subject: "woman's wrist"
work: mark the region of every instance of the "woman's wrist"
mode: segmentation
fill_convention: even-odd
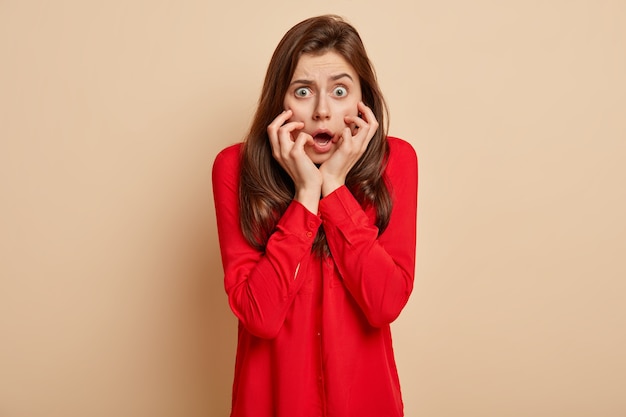
[[[301,188],[297,189],[294,198],[297,201],[310,211],[312,213],[317,215],[318,211],[320,196],[320,189],[316,187],[310,188]]]
[[[344,183],[337,181],[333,182],[325,182],[322,187],[322,194],[321,192],[322,197],[326,197],[327,196],[339,188],[344,185]]]
[[[323,180],[321,191],[322,197],[325,197],[333,192],[345,184],[345,178],[340,178],[332,176],[325,176]]]

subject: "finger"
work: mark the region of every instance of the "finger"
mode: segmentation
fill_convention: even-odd
[[[267,133],[271,140],[276,140],[278,136],[279,130],[290,123],[287,123],[289,119],[292,115],[292,110],[285,110],[274,119],[267,128]]]
[[[366,129],[368,126],[368,122],[361,118],[357,116],[346,116],[344,119],[345,123],[349,125],[354,125],[353,129],[355,130],[354,136]]]
[[[280,127],[285,124],[292,115],[293,114],[291,110],[285,110],[277,116],[270,124],[268,127],[268,133],[273,132],[277,132]]]
[[[350,120],[353,120],[357,128],[355,133],[353,136],[351,129],[347,127],[344,135],[347,144],[351,144],[350,148],[359,153],[359,155],[363,153],[376,132],[377,127],[367,123],[365,120],[357,117],[351,117]]]
[[[293,142],[295,140],[292,134],[295,131],[302,129],[304,126],[304,122],[288,122],[280,127],[278,130],[278,136],[279,140],[289,140]]]
[[[376,129],[372,129],[372,126],[362,119],[358,117],[346,117],[347,121],[352,123],[356,126],[353,135],[352,129],[348,129],[350,130],[349,142],[354,142],[355,145],[361,149],[364,149],[369,143],[369,142],[374,135]]]
[[[282,160],[287,160],[292,158],[292,153],[294,146],[295,139],[292,133],[304,127],[304,123],[300,122],[291,122],[282,126],[278,131],[276,142],[276,152]]]
[[[271,124],[267,127],[267,131],[275,158],[279,159],[279,154],[284,153],[283,147],[287,146],[290,141],[292,141],[291,134],[294,130],[300,129],[305,125],[301,122],[288,122],[289,117],[293,114],[291,110],[286,110],[274,119]]]
[[[313,144],[314,142],[312,136],[304,132],[300,132],[294,141],[294,149],[304,152],[304,146],[307,144]]]
[[[361,118],[367,122],[367,140],[371,139],[377,130],[379,126],[378,120],[377,120],[375,115],[371,109],[362,102],[360,102],[356,107],[360,110],[362,115]]]
[[[286,110],[281,113],[268,125],[267,130],[268,135],[273,152],[275,157],[277,157],[277,152],[279,151],[278,136],[278,131],[281,126],[283,126],[288,119],[292,114],[291,110]]]
[[[346,155],[352,153],[353,144],[354,138],[350,127],[345,127],[336,143],[337,149],[337,153]]]
[[[359,110],[361,114],[361,118],[365,120],[368,124],[376,124],[376,127],[378,127],[378,122],[375,115],[371,109],[361,101],[357,104],[357,109]]]
[[[295,140],[292,133],[299,129],[302,129],[304,125],[302,122],[291,122],[284,125],[279,129],[277,142],[278,142],[280,149],[279,151],[283,158],[288,158],[289,155],[294,145]]]
[[[351,140],[355,135],[352,134],[352,131],[350,127],[345,127],[342,133],[342,134],[341,138],[337,141],[338,146],[347,141],[351,141]]]
[[[378,122],[375,115],[371,109],[361,101],[357,104],[358,116],[346,116],[346,120],[355,124],[357,128],[361,128],[366,127],[366,124],[371,125],[375,128],[379,127],[378,126]],[[364,122],[365,124],[361,123]]]

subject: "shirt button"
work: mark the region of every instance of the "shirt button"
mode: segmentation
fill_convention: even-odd
[[[311,231],[307,231],[309,232],[306,232],[306,236],[310,238],[313,235]]]

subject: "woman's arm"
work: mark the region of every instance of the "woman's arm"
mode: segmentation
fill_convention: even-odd
[[[413,288],[415,264],[417,192],[417,157],[412,147],[406,142],[391,138],[392,144],[389,162],[387,169],[387,176],[393,201],[393,207],[389,225],[379,237],[377,229],[348,189],[343,185],[320,201],[320,212],[330,250],[345,285],[373,326],[382,326],[395,320],[406,303]]]
[[[297,201],[293,201],[282,217],[267,244],[265,252],[260,252],[249,245],[241,232],[239,220],[238,192],[239,172],[239,145],[224,149],[216,158],[213,167],[213,189],[220,247],[225,276],[224,282],[231,309],[248,331],[257,336],[267,338],[275,337],[283,324],[288,310],[302,284],[297,272],[307,267],[300,262],[310,253],[315,236],[322,220],[313,214]]]

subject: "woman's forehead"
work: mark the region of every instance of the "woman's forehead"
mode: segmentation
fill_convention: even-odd
[[[342,73],[348,74],[351,78],[355,78],[357,74],[352,65],[341,55],[334,51],[327,51],[321,54],[303,54],[299,59],[293,74],[292,78],[306,78],[335,75]]]

